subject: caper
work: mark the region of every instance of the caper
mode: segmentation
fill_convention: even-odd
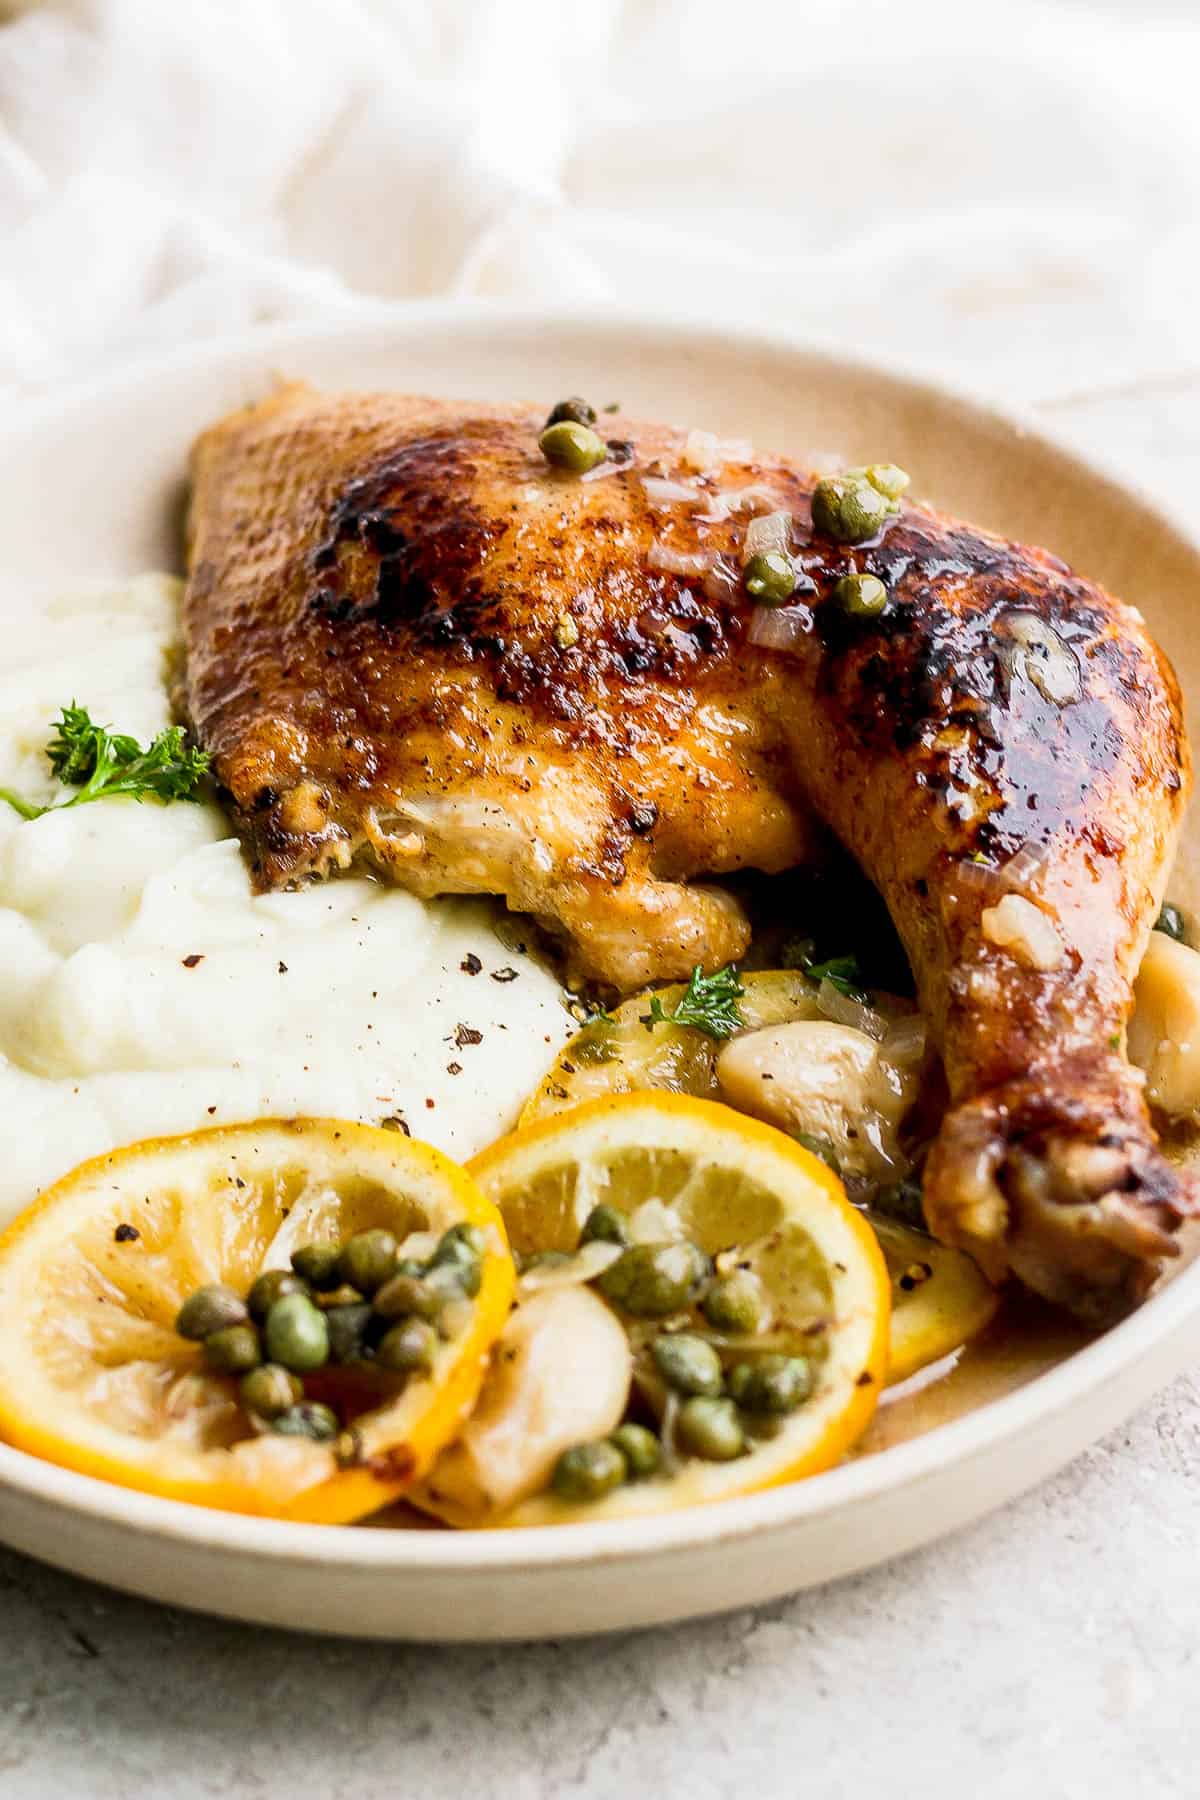
[[[627,1218],[620,1210],[610,1205],[602,1203],[593,1207],[585,1220],[580,1237],[580,1244],[596,1241],[626,1246],[631,1242]]]
[[[837,1151],[829,1139],[823,1136],[802,1131],[795,1131],[790,1134],[798,1145],[820,1160],[836,1174],[840,1175],[841,1167]]]
[[[883,581],[870,573],[851,573],[840,578],[833,590],[834,601],[847,615],[865,617],[878,615],[888,603],[888,590]]]
[[[435,1299],[439,1312],[451,1303],[464,1301],[466,1294],[463,1279],[466,1266],[456,1261],[441,1264],[430,1268],[423,1280]],[[479,1286],[476,1278],[476,1291]]]
[[[431,1260],[435,1264],[452,1258],[465,1248],[474,1258],[482,1258],[486,1252],[487,1242],[485,1235],[479,1227],[470,1223],[459,1223],[447,1229],[440,1240]]]
[[[339,1280],[338,1269],[340,1250],[337,1244],[308,1244],[300,1247],[291,1254],[291,1266],[295,1273],[315,1290],[324,1290],[334,1287]]]
[[[303,1385],[296,1376],[278,1364],[263,1364],[244,1375],[239,1385],[239,1393],[242,1404],[247,1410],[265,1419],[273,1419],[301,1401],[303,1397]]]
[[[636,1317],[662,1317],[686,1307],[711,1270],[709,1259],[695,1244],[684,1242],[634,1245],[624,1251],[621,1257],[598,1276],[596,1284],[607,1299]]]
[[[201,1340],[225,1328],[245,1323],[249,1316],[245,1301],[226,1284],[215,1283],[204,1285],[193,1292],[183,1304],[176,1317],[175,1330],[182,1337],[193,1340]]]
[[[557,403],[551,410],[545,422],[547,428],[565,421],[590,426],[595,424],[597,416],[595,409],[584,399],[578,396],[572,396]]]
[[[846,474],[822,479],[814,488],[811,505],[813,525],[817,530],[841,543],[861,543],[875,536],[890,512],[889,499],[864,477]]]
[[[783,552],[767,552],[751,556],[743,569],[743,584],[747,592],[761,604],[769,606],[783,605],[790,597],[796,588],[796,570],[791,558]]]
[[[876,490],[894,502],[906,491],[910,484],[910,475],[902,468],[892,463],[870,464],[865,471],[867,479]]]
[[[338,1286],[310,1296],[322,1311],[364,1303],[365,1297],[357,1288],[343,1282]]]
[[[294,1293],[276,1302],[267,1316],[264,1327],[265,1342],[269,1360],[301,1374],[320,1368],[327,1362],[330,1350],[330,1334],[326,1317],[304,1293]]]
[[[381,1339],[375,1351],[375,1360],[383,1367],[396,1372],[429,1372],[433,1367],[438,1341],[437,1333],[428,1322],[416,1318],[412,1318],[390,1328]]]
[[[378,1316],[388,1320],[411,1316],[427,1319],[435,1318],[444,1301],[444,1295],[438,1293],[437,1284],[431,1284],[425,1276],[397,1274],[373,1295],[372,1306]]]
[[[463,1292],[472,1297],[478,1294],[482,1279],[482,1264],[487,1242],[477,1227],[468,1224],[451,1227],[442,1237],[431,1259],[430,1272],[438,1268],[447,1267],[454,1270]]]
[[[356,1234],[349,1239],[340,1252],[337,1267],[339,1278],[365,1295],[372,1294],[390,1278],[395,1270],[397,1254],[397,1240],[392,1232],[384,1228],[373,1228]]]
[[[584,473],[605,461],[608,453],[603,439],[589,425],[567,420],[549,425],[538,438],[539,449],[549,464],[577,473]]]
[[[330,1407],[321,1403],[305,1401],[295,1405],[271,1420],[271,1430],[282,1435],[302,1437],[319,1442],[328,1442],[338,1438],[341,1428],[337,1415]]]
[[[338,1365],[347,1365],[363,1359],[367,1334],[373,1316],[371,1304],[362,1301],[331,1308],[324,1312],[329,1342],[329,1360]]]
[[[275,1302],[290,1293],[306,1292],[306,1283],[290,1269],[271,1269],[260,1274],[253,1284],[248,1295],[247,1303],[251,1317],[261,1322]]]
[[[887,1217],[919,1230],[925,1231],[926,1225],[923,1208],[923,1192],[920,1182],[910,1177],[894,1182],[878,1189],[872,1201],[872,1206]]]
[[[735,1270],[730,1274],[715,1281],[701,1300],[701,1309],[710,1325],[719,1330],[741,1335],[750,1335],[760,1330],[766,1319],[767,1309],[761,1283],[750,1270]]]
[[[661,1376],[670,1387],[685,1395],[720,1395],[723,1384],[722,1365],[716,1351],[702,1338],[687,1332],[664,1334],[655,1339],[651,1347],[653,1359]]]
[[[680,1409],[676,1423],[676,1435],[681,1448],[691,1454],[709,1461],[729,1461],[741,1455],[746,1447],[745,1433],[737,1408],[731,1399],[702,1396],[696,1396],[687,1400]]]
[[[735,1365],[728,1376],[728,1389],[732,1398],[750,1413],[782,1414],[793,1411],[809,1398],[815,1384],[811,1365],[806,1357],[772,1354]]]
[[[610,1434],[610,1442],[614,1444],[626,1461],[630,1478],[645,1478],[655,1473],[661,1463],[661,1445],[653,1432],[644,1426],[630,1422],[620,1426]]]
[[[1181,943],[1186,943],[1186,923],[1182,910],[1168,902],[1162,908],[1154,929]]]
[[[626,1477],[628,1465],[622,1452],[612,1440],[600,1440],[574,1446],[561,1453],[555,1465],[551,1482],[554,1491],[560,1498],[571,1501],[585,1501],[598,1499],[622,1484]]]
[[[254,1369],[262,1360],[258,1332],[252,1324],[246,1323],[225,1327],[208,1335],[203,1341],[204,1358],[209,1367],[218,1373],[239,1374]]]

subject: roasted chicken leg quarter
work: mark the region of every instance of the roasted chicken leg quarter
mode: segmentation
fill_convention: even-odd
[[[205,432],[193,452],[185,707],[227,793],[258,886],[277,888],[363,860],[418,894],[496,892],[562,934],[578,971],[623,990],[739,958],[750,934],[742,909],[708,878],[743,868],[778,872],[814,856],[832,832],[884,895],[943,1056],[951,1102],[924,1171],[927,1218],[940,1236],[1090,1321],[1113,1318],[1144,1294],[1191,1203],[1181,1178],[1160,1153],[1124,1040],[1133,978],[1160,904],[1190,777],[1177,683],[1138,614],[1055,559],[905,502],[864,542],[845,542],[811,506],[817,477],[788,461],[622,417],[604,421],[606,460],[581,475],[550,466],[538,448],[541,412],[388,396],[327,396],[293,385]],[[743,580],[749,522],[778,513],[795,590],[773,609],[757,603]]]

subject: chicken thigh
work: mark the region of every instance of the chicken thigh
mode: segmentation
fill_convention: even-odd
[[[1123,1044],[1133,978],[1161,900],[1190,777],[1177,683],[1138,614],[1051,557],[905,503],[861,544],[813,525],[814,475],[784,460],[620,416],[604,421],[606,460],[580,474],[550,466],[539,450],[540,412],[387,396],[328,396],[295,385],[209,429],[194,448],[184,707],[225,788],[258,886],[277,887],[364,861],[418,894],[496,892],[561,934],[577,972],[623,991],[739,958],[750,938],[742,908],[709,878],[746,868],[777,872],[821,855],[832,833],[884,895],[944,1059],[951,1104],[926,1164],[925,1211],[937,1234],[1091,1321],[1114,1317],[1143,1295],[1191,1201],[1161,1153]],[[758,605],[742,581],[750,520],[777,513],[795,586],[781,607]]]

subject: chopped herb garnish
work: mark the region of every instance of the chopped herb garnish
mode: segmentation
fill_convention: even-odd
[[[210,758],[208,752],[185,743],[185,732],[181,726],[167,727],[144,749],[132,736],[117,734],[94,724],[87,710],[73,702],[62,709],[45,750],[52,769],[62,784],[79,790],[68,799],[57,803],[57,807],[68,807],[115,795],[128,795],[140,801],[149,795],[166,802],[178,799],[197,801],[201,782],[209,770]],[[0,798],[29,821],[57,808],[30,802],[8,789],[0,787]]]
[[[659,995],[651,997],[649,1013],[639,1016],[648,1030],[661,1023],[696,1029],[717,1040],[731,1036],[745,1025],[736,1002],[745,994],[735,965],[728,965],[707,977],[700,966],[696,964],[684,993],[668,1014]]]
[[[781,960],[786,968],[798,968],[810,979],[816,983],[826,980],[842,995],[864,1004],[867,996],[857,956],[853,953],[820,961],[816,960],[813,939],[798,939],[785,944]]]
[[[805,971],[814,982],[826,981],[844,996],[863,1003],[866,998],[857,957],[852,954],[810,965]]]

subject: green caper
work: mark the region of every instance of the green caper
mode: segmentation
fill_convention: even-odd
[[[303,1400],[303,1385],[296,1376],[279,1364],[263,1364],[244,1375],[239,1385],[239,1393],[242,1404],[247,1410],[265,1419],[273,1419]]]
[[[337,1415],[330,1407],[321,1403],[305,1401],[295,1405],[277,1416],[271,1422],[272,1431],[282,1435],[302,1437],[318,1442],[329,1442],[338,1438],[341,1428]]]
[[[892,501],[896,501],[909,487],[911,478],[905,470],[897,465],[889,463],[870,464],[865,471],[866,478],[876,490]]]
[[[575,1445],[562,1453],[556,1462],[551,1481],[552,1488],[560,1498],[571,1501],[586,1501],[600,1498],[622,1484],[626,1478],[628,1466],[621,1450],[610,1439]]]
[[[663,1380],[672,1388],[681,1394],[716,1396],[722,1392],[723,1374],[720,1359],[713,1347],[702,1338],[686,1331],[673,1334],[664,1334],[655,1339],[651,1347],[652,1357]]]
[[[310,1296],[321,1310],[327,1311],[337,1308],[364,1303],[365,1297],[356,1287],[343,1283],[336,1287]]]
[[[254,1369],[262,1360],[258,1332],[251,1323],[225,1327],[207,1336],[203,1341],[204,1360],[213,1371],[229,1374],[239,1374]]]
[[[681,1448],[686,1452],[708,1461],[729,1461],[741,1455],[746,1447],[745,1433],[737,1408],[731,1399],[696,1395],[683,1403],[676,1422],[676,1436]]]
[[[439,1293],[437,1284],[431,1284],[424,1275],[397,1274],[373,1295],[372,1306],[378,1316],[388,1320],[411,1316],[427,1319],[434,1319],[444,1302],[444,1295]]]
[[[452,1258],[465,1248],[473,1257],[481,1259],[486,1254],[487,1240],[481,1228],[471,1223],[459,1223],[447,1229],[440,1240],[431,1260],[435,1264]]]
[[[784,1414],[793,1411],[810,1397],[814,1384],[814,1374],[810,1363],[806,1357],[773,1354],[735,1365],[728,1377],[728,1394],[750,1413]]]
[[[860,543],[876,536],[889,513],[889,499],[864,477],[846,474],[822,479],[814,488],[811,505],[813,525],[817,530],[841,543]]]
[[[633,1245],[597,1277],[596,1284],[606,1298],[635,1317],[662,1317],[686,1307],[712,1268],[708,1257],[694,1243],[684,1242]]]
[[[791,558],[783,552],[767,552],[751,556],[743,569],[743,584],[747,592],[761,604],[769,606],[783,605],[790,597],[796,588],[796,570]]]
[[[266,1317],[264,1335],[269,1360],[301,1374],[320,1368],[327,1362],[330,1351],[330,1334],[326,1317],[304,1293],[295,1293],[278,1300]]]
[[[888,599],[888,590],[883,581],[870,573],[851,573],[840,578],[833,590],[834,602],[849,616],[866,617],[878,615],[886,606]]]
[[[604,441],[590,425],[564,420],[547,426],[538,439],[539,448],[547,461],[554,466],[579,474],[584,473],[604,462],[608,454]]]
[[[337,1244],[308,1244],[300,1247],[292,1253],[290,1261],[293,1271],[313,1289],[324,1290],[334,1287],[339,1280],[338,1269],[340,1250]]]
[[[580,1244],[596,1241],[626,1246],[631,1242],[627,1218],[620,1210],[610,1205],[602,1203],[593,1207],[585,1220],[580,1237]]]
[[[426,1373],[433,1368],[439,1336],[430,1324],[420,1319],[412,1318],[390,1328],[381,1339],[375,1351],[375,1359],[382,1367],[397,1372],[417,1372]]]
[[[180,1336],[192,1340],[202,1340],[220,1330],[245,1323],[249,1316],[245,1302],[234,1290],[224,1283],[205,1284],[193,1292],[183,1304],[176,1317],[175,1330]]]
[[[466,1294],[463,1278],[469,1272],[463,1264],[455,1261],[432,1266],[423,1278],[425,1284],[434,1297],[440,1313],[448,1304],[464,1301]],[[476,1278],[475,1286],[477,1291],[479,1282]],[[476,1264],[476,1277],[479,1268]]]
[[[874,1209],[901,1223],[922,1231],[927,1229],[923,1208],[923,1193],[921,1183],[910,1176],[879,1188],[871,1203]]]
[[[395,1270],[397,1255],[397,1240],[392,1232],[384,1228],[374,1228],[353,1235],[341,1249],[337,1267],[340,1280],[352,1286],[365,1295],[372,1294],[390,1278]]]
[[[578,396],[572,396],[557,403],[551,410],[546,419],[545,424],[547,428],[563,422],[571,422],[587,426],[595,425],[597,415],[595,409],[584,399]]]
[[[328,1309],[324,1314],[329,1339],[329,1361],[342,1366],[363,1360],[367,1334],[373,1316],[371,1304],[359,1301]]]
[[[478,1294],[482,1279],[482,1264],[487,1243],[478,1228],[472,1225],[459,1225],[449,1229],[440,1240],[431,1260],[430,1273],[435,1269],[445,1267],[455,1270],[462,1291],[472,1297]]]
[[[661,1463],[661,1446],[658,1439],[652,1431],[636,1423],[630,1422],[621,1425],[610,1434],[610,1441],[619,1450],[627,1465],[630,1478],[645,1478],[655,1473]]]
[[[1182,910],[1167,902],[1162,909],[1153,929],[1181,943],[1186,943],[1186,923]]]
[[[749,1335],[761,1330],[767,1316],[767,1306],[760,1281],[751,1270],[735,1270],[730,1274],[715,1281],[701,1300],[701,1309],[710,1325],[719,1330],[740,1335]]]
[[[290,1293],[306,1292],[306,1283],[290,1269],[273,1269],[262,1272],[253,1284],[248,1295],[247,1303],[251,1317],[261,1322],[275,1302]]]
[[[797,1144],[824,1163],[836,1174],[840,1175],[841,1168],[840,1161],[836,1150],[828,1138],[803,1131],[795,1131],[790,1134]]]

